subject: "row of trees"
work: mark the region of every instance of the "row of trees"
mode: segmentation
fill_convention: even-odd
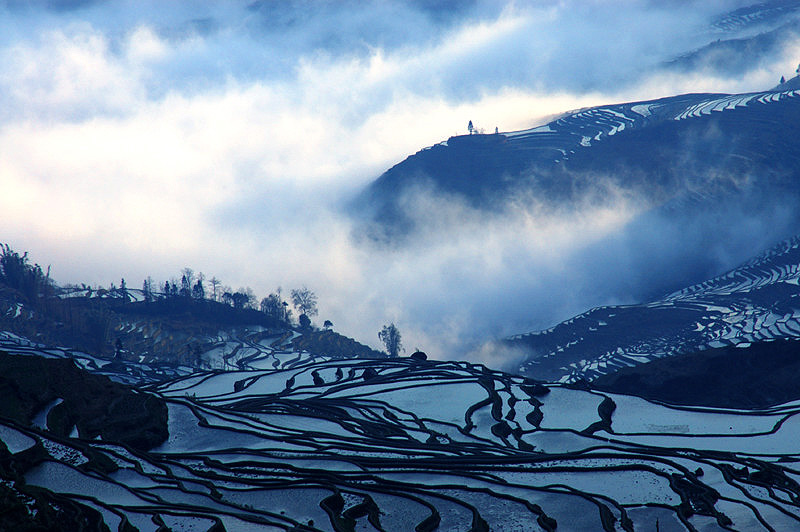
[[[213,276],[210,281],[211,295],[210,299],[230,305],[236,308],[255,308],[256,298],[250,288],[241,288],[236,292],[231,293],[228,287],[221,287],[221,282]],[[181,286],[179,290],[175,282],[165,282],[164,293],[167,297],[191,297],[195,299],[205,298],[204,276],[201,272],[195,280],[193,272],[189,267],[182,270]],[[311,328],[311,317],[318,315],[317,295],[305,286],[290,291],[291,303],[298,315],[298,322],[301,328]],[[290,323],[292,319],[292,311],[282,295],[281,287],[261,300],[258,309],[266,315],[279,321]],[[384,326],[378,334],[378,338],[384,345],[389,356],[396,357],[404,350],[400,333],[394,322]],[[144,290],[146,299],[153,281],[148,277],[144,282]],[[324,328],[328,329],[334,324],[329,320],[325,320]]]
[[[143,282],[141,293],[145,302],[176,298],[212,301],[228,305],[236,309],[260,311],[274,319],[288,324],[295,320],[290,303],[285,300],[280,287],[274,292],[259,301],[251,287],[242,287],[235,291],[215,277],[208,279],[202,272],[197,274],[190,268],[182,268],[180,282],[174,278],[158,285],[149,275]],[[305,286],[290,291],[291,306],[297,314],[297,321],[301,327],[307,328],[311,327],[311,317],[318,315],[317,295]],[[9,272],[16,272],[19,268],[18,263],[23,264],[39,277],[44,278],[38,265],[27,266],[27,254],[21,257],[7,249],[5,254],[0,253],[0,282],[2,278],[3,259],[10,263]],[[97,287],[97,291],[115,294],[126,302],[130,302],[132,298],[124,277],[117,288],[113,282],[108,289]],[[90,287],[84,284],[68,287],[79,290],[94,290]],[[330,320],[325,320],[323,327],[329,330],[333,325]],[[22,277],[22,274],[10,273],[13,278]],[[0,247],[0,252],[5,248]]]
[[[166,281],[163,285],[156,286],[151,276],[143,280],[142,291],[146,301],[151,301],[160,297],[190,297],[196,299],[209,299],[221,302],[222,290],[220,289],[221,283],[216,277],[212,277],[208,282],[212,291],[207,298],[206,283],[205,275],[201,272],[196,275],[192,268],[184,268],[181,272],[180,286],[174,278],[170,281]],[[244,295],[248,295],[247,291],[253,292],[249,289],[240,289]],[[226,286],[229,300],[232,295],[230,288]]]
[[[213,276],[209,283],[211,291],[209,299],[233,306],[235,308],[255,308],[256,299],[250,287],[241,288],[236,292],[231,293],[228,287],[221,287],[221,282]],[[181,286],[179,290],[175,282],[165,282],[163,296],[168,297],[191,297],[195,299],[204,299],[206,292],[204,285],[205,276],[201,273],[195,278],[190,267],[182,270]],[[291,303],[298,315],[298,322],[301,328],[311,328],[311,317],[318,315],[317,295],[305,286],[298,289],[292,289],[290,293]],[[292,310],[282,295],[281,287],[261,300],[258,309],[266,315],[279,321],[288,323],[292,322]],[[404,349],[400,332],[393,322],[384,326],[378,334],[378,338],[384,345],[390,357],[397,357]],[[152,286],[152,279],[148,277],[144,282],[143,290],[145,298],[153,297]],[[323,327],[329,330],[333,325],[330,320],[325,320]]]
[[[209,300],[225,304],[238,309],[249,309],[258,310],[279,321],[290,323],[294,317],[289,303],[284,299],[281,287],[259,301],[250,287],[241,287],[235,291],[215,277],[208,280],[202,272],[196,275],[191,268],[184,268],[181,272],[180,282],[175,280],[167,281],[157,290],[153,279],[149,277],[143,281],[142,293],[146,302],[161,298],[185,297],[200,300]],[[318,315],[317,295],[305,286],[290,291],[291,305],[298,314],[298,321],[301,327],[311,327],[311,317]],[[326,319],[324,326],[328,328],[332,327],[332,323]],[[120,286],[124,289],[124,278]]]
[[[289,303],[283,297],[281,288],[263,298],[257,309],[255,304],[256,298],[249,286],[232,293],[229,287],[223,286],[215,276],[208,281],[210,290],[208,299],[232,306],[239,309],[256,309],[276,320],[288,323],[293,322],[293,315]],[[143,283],[144,298],[149,301],[157,297],[190,297],[194,299],[206,299],[205,275],[200,273],[195,277],[193,270],[189,268],[183,268],[180,289],[175,281],[166,281],[162,292],[158,295],[153,289],[153,281],[149,276]],[[318,315],[317,295],[305,286],[298,289],[292,289],[290,293],[291,305],[298,314],[298,323],[301,328],[311,328],[311,317]],[[392,357],[396,357],[404,350],[400,333],[394,322],[384,326],[378,333],[378,338],[384,345],[388,354]],[[333,325],[330,320],[325,320],[323,327],[329,330]],[[121,283],[121,289],[125,286],[124,278]]]
[[[289,323],[293,321],[292,310],[289,303],[283,297],[281,288],[261,299],[260,304],[256,307],[256,296],[249,287],[233,291],[214,277],[207,281],[203,273],[195,274],[191,268],[184,268],[181,273],[180,287],[175,280],[164,282],[162,291],[156,290],[156,285],[151,277],[144,280],[142,290],[145,301],[153,301],[157,299],[180,297],[198,300],[210,300],[229,305],[235,308],[259,310],[266,315],[278,321]],[[46,274],[39,265],[29,263],[28,253],[20,254],[14,251],[6,244],[0,244],[0,283],[18,291],[32,302],[38,300],[40,296],[46,297],[53,292],[54,285],[49,277],[49,267]],[[317,295],[305,286],[290,291],[291,305],[298,314],[298,323],[303,328],[311,328],[311,317],[318,315]],[[378,338],[384,345],[390,356],[397,357],[403,349],[401,335],[396,325],[392,323],[384,326],[378,334]],[[122,278],[118,289],[112,284],[109,290],[119,292],[125,300],[130,300],[126,280]],[[331,320],[325,320],[323,327],[327,329],[333,326]]]

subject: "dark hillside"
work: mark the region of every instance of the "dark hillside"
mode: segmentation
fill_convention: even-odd
[[[296,338],[291,341],[294,348],[298,350],[304,350],[329,356],[336,358],[347,358],[351,357],[370,358],[384,358],[386,355],[354,340],[330,330],[322,330],[320,331],[305,331],[303,335]]]
[[[753,344],[746,347],[724,347],[664,358],[640,365],[621,369],[614,373],[602,376],[592,382],[592,388],[608,392],[635,395],[649,399],[676,404],[720,407],[725,408],[764,408],[800,399],[800,341],[785,339]]]
[[[290,322],[283,303],[278,300],[279,313],[264,303],[279,297],[274,294],[262,301],[261,310],[255,310],[253,300],[245,305],[243,293],[226,294],[218,301],[204,298],[201,290],[198,296],[181,293],[174,287],[168,294],[122,288],[58,287],[38,264],[30,264],[27,253],[19,254],[4,244],[0,248],[0,333],[10,334],[10,343],[29,347],[29,341],[48,346],[57,346],[106,359],[159,365],[205,367],[236,364],[238,360],[274,352],[305,350],[313,354],[336,357],[383,357],[382,353],[332,331],[319,331],[309,326],[297,328]]]
[[[652,101],[597,107],[568,114],[547,125],[527,131],[487,135],[460,136],[418,152],[385,172],[365,191],[353,209],[364,217],[364,232],[376,238],[399,238],[426,221],[409,214],[409,195],[424,186],[444,195],[456,197],[479,209],[502,210],[508,201],[530,198],[553,207],[576,207],[586,196],[611,187],[632,192],[657,205],[677,197],[717,199],[734,192],[759,190],[761,196],[785,204],[798,198],[797,171],[800,166],[800,148],[794,140],[800,133],[800,99],[793,92],[777,93],[769,92],[745,95],[690,94]],[[680,214],[692,217],[692,210]]]
[[[143,352],[171,363],[191,363],[192,345],[202,342],[201,337],[216,334],[221,328],[255,326],[285,330],[288,325],[253,309],[237,309],[225,304],[208,300],[198,300],[188,297],[171,297],[148,302],[126,301],[122,298],[102,297],[60,297],[40,298],[31,305],[25,299],[4,297],[0,294],[0,329],[13,332],[44,344],[68,346],[106,358],[137,356]]]
[[[140,393],[127,386],[112,381],[106,377],[90,373],[77,367],[72,360],[12,355],[0,351],[0,416],[24,425],[31,425],[38,414],[46,412],[45,427],[56,436],[67,437],[75,427],[80,438],[89,440],[100,436],[103,440],[119,442],[141,450],[147,450],[163,442],[168,437],[166,404],[162,399],[150,394]]]

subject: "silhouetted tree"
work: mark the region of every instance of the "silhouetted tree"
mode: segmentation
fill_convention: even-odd
[[[126,283],[124,278],[122,278],[121,281],[119,291],[121,294],[123,301],[126,303],[130,302],[130,296],[128,292]]]
[[[247,300],[247,295],[242,292],[235,292],[232,296],[233,304],[234,308],[241,309],[245,308]]]
[[[181,286],[180,290],[179,295],[183,297],[191,297],[191,286],[189,278],[184,274],[181,279]]]
[[[300,314],[299,319],[298,317],[300,328],[303,329],[310,329],[311,327],[311,321],[309,317],[305,314]]]
[[[196,299],[204,299],[205,295],[203,284],[201,279],[199,277],[192,289],[192,297]]]
[[[379,339],[383,342],[390,357],[397,357],[400,351],[403,350],[400,333],[394,323],[384,326],[378,334]]]
[[[41,267],[37,264],[30,265],[28,262],[28,256],[27,252],[21,255],[11,249],[8,244],[0,244],[0,281],[10,287],[19,291],[24,295],[32,302],[37,301],[38,295],[46,292],[46,284],[49,282],[43,273]]]
[[[231,294],[232,295],[234,291],[229,285],[221,285],[218,289],[218,295],[220,299],[221,300],[222,300],[224,293],[227,292]]]
[[[244,288],[240,288],[240,291],[244,293],[247,297],[245,304],[245,308],[256,310],[258,301],[256,295],[253,290],[249,286]]]
[[[468,124],[468,131],[470,135],[473,134],[474,129],[473,122],[470,120]]]
[[[333,323],[329,320],[325,320],[323,326],[326,330],[330,329],[333,327]]]
[[[188,267],[184,267],[181,271],[182,276],[185,276],[187,280],[189,287],[193,286],[195,282],[195,273],[193,269]]]
[[[7,286],[17,289],[21,289],[25,282],[25,279],[30,269],[27,252],[21,255],[11,249],[8,244],[3,244],[0,248],[3,252],[0,256],[0,278]]]
[[[260,309],[266,315],[282,322],[287,322],[288,320],[287,310],[288,305],[281,297],[281,290],[279,287],[276,292],[271,294],[261,300]]]
[[[250,288],[241,288],[230,296],[234,308],[240,309],[249,308],[253,308],[255,296]]]
[[[142,291],[145,302],[152,302],[154,298],[153,289],[153,280],[149,275],[143,282]]]
[[[318,313],[317,306],[317,298],[315,294],[305,286],[300,289],[293,289],[291,292],[291,296],[292,302],[296,310],[301,314],[305,314],[308,316],[313,316]]]
[[[212,298],[214,301],[218,301],[219,294],[218,293],[218,289],[221,285],[221,281],[214,276],[210,279],[209,283],[211,284],[212,290]]]

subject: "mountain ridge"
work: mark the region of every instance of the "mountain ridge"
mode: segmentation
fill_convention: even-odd
[[[429,187],[434,194],[456,195],[477,209],[500,210],[506,200],[526,190],[541,200],[551,204],[569,203],[595,185],[591,178],[599,174],[624,189],[632,189],[658,203],[688,190],[718,185],[722,171],[740,179],[757,179],[765,186],[787,188],[787,177],[796,168],[800,153],[789,140],[797,135],[800,116],[800,90],[768,91],[740,94],[688,94],[645,101],[599,106],[573,112],[538,127],[513,132],[457,136],[419,151],[390,168],[368,187],[352,207],[366,234],[380,240],[401,239],[426,221],[414,218],[407,208],[416,187]]]

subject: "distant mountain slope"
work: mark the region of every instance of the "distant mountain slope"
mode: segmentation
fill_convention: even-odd
[[[717,75],[724,78],[730,78],[736,75],[744,76],[759,69],[773,68],[775,59],[784,55],[787,47],[799,36],[800,4],[797,0],[768,0],[740,7],[730,12],[723,14],[713,21],[708,34],[709,42],[702,46],[665,63],[663,67],[683,72],[701,72],[705,75]]]
[[[507,340],[507,344],[522,349],[529,354],[519,368],[520,373],[537,378],[556,380],[592,379],[628,366],[644,363],[662,357],[717,347],[748,344],[779,338],[800,338],[800,236],[782,243],[759,257],[723,275],[675,292],[657,300],[639,305],[599,307],[543,331],[515,336]]]
[[[722,77],[729,77],[733,74],[745,75],[759,66],[765,67],[782,55],[784,47],[798,36],[799,32],[797,17],[800,3],[795,3],[791,12],[777,13],[784,21],[788,18],[793,20],[783,23],[777,27],[769,29],[760,28],[762,31],[753,35],[745,31],[745,35],[732,37],[724,34],[718,39],[698,49],[682,55],[664,64],[667,69],[683,72],[698,72],[715,73]],[[749,25],[759,25],[759,20],[753,20]],[[746,30],[743,26],[740,30]]]
[[[353,207],[362,218],[365,233],[377,239],[398,238],[426,222],[426,217],[416,217],[409,207],[419,189],[461,198],[479,209],[501,209],[510,198],[530,196],[549,205],[573,205],[599,185],[631,191],[656,205],[683,195],[708,198],[757,187],[774,194],[799,193],[795,178],[800,164],[800,146],[794,141],[800,133],[800,90],[743,94],[690,94],[650,101],[601,106],[569,113],[545,125],[527,130],[495,134],[458,136],[421,151],[388,170],[367,189]]]
[[[719,17],[713,22],[713,27],[719,30],[727,32],[754,26],[772,23],[779,21],[784,21],[788,15],[796,15],[800,9],[800,3],[796,0],[769,0],[755,3],[738,8]]]

